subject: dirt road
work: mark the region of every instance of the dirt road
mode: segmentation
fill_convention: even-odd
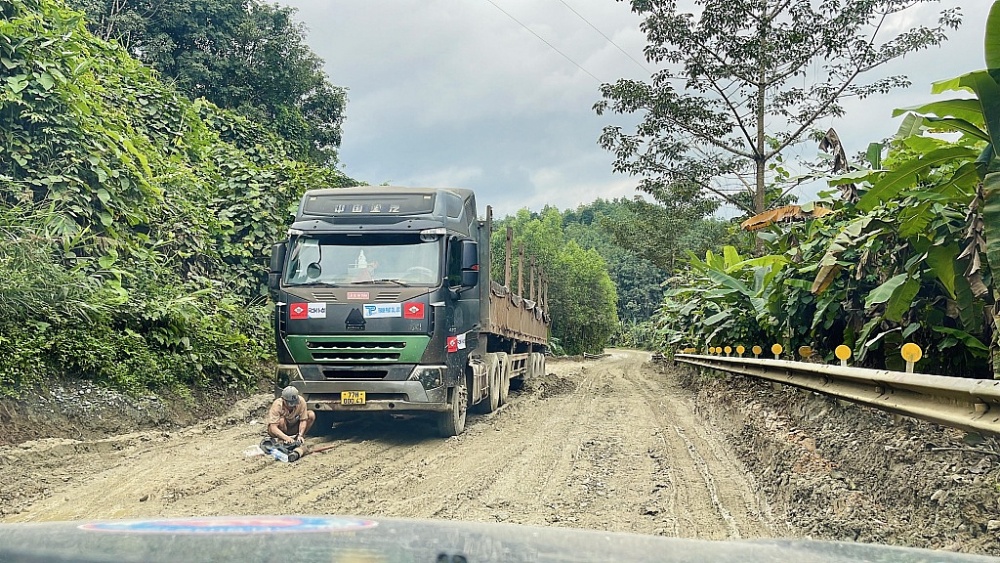
[[[434,436],[431,426],[415,420],[365,420],[340,423],[328,435],[312,441],[337,443],[335,448],[286,465],[264,457],[244,458],[243,451],[261,440],[260,416],[269,397],[260,395],[236,405],[224,416],[173,432],[142,432],[93,441],[45,439],[0,449],[0,479],[5,484],[0,497],[4,522],[150,517],[264,514],[339,514],[454,519],[562,526],[710,539],[763,537],[788,534],[772,517],[755,483],[720,438],[693,416],[689,393],[649,367],[647,353],[618,350],[602,360],[549,362],[549,374],[512,397],[510,404],[492,415],[472,417],[465,434],[445,441]]]

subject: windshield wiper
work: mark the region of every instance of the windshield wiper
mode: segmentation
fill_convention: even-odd
[[[285,284],[290,287],[329,287],[334,288],[339,287],[339,285],[331,282],[322,282],[319,281],[315,282]]]
[[[409,287],[409,284],[400,280],[391,278],[379,278],[381,279],[366,280],[362,280],[350,282],[352,285],[369,284],[388,283],[392,283],[402,287]]]

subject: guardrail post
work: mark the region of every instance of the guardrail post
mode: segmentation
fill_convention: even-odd
[[[813,354],[813,349],[809,346],[801,346],[798,350],[800,357],[805,361],[809,361]]]

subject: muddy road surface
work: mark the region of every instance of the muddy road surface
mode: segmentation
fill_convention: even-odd
[[[332,444],[334,448],[287,465],[265,457],[245,457],[244,451],[260,442],[263,430],[261,419],[269,397],[261,394],[225,409],[219,416],[180,430],[138,432],[89,441],[42,439],[0,448],[2,522],[124,518],[267,514],[339,514],[469,520],[573,527],[707,539],[750,538],[788,535],[788,530],[772,517],[758,486],[721,438],[692,414],[691,394],[649,365],[647,353],[614,350],[607,358],[583,361],[549,361],[548,374],[511,396],[511,403],[492,415],[471,416],[465,434],[446,440],[436,437],[432,425],[421,420],[365,419],[339,423],[325,435],[311,437],[312,445]]]

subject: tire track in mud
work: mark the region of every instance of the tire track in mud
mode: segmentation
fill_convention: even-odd
[[[595,418],[596,403],[592,398],[595,378],[582,369],[570,374],[580,379],[574,383],[563,377],[551,381],[536,394],[526,397],[524,403],[513,405],[515,411],[495,425],[499,447],[483,454],[491,458],[490,471],[479,483],[480,495],[463,499],[454,506],[448,506],[435,516],[462,518],[470,514],[482,514],[480,519],[542,525],[551,524],[573,525],[576,520],[562,505],[561,494],[565,483],[576,466],[580,443],[587,433],[577,429],[585,427],[584,421]],[[509,440],[504,437],[515,432],[524,436],[523,440]],[[562,411],[570,416],[551,416]]]
[[[597,361],[560,361],[549,363],[549,374],[512,396],[508,405],[494,414],[471,417],[465,435],[445,440],[435,437],[433,425],[422,421],[373,419],[339,424],[324,439],[337,447],[287,465],[262,457],[244,459],[243,450],[259,442],[263,425],[246,423],[269,398],[261,394],[235,407],[225,416],[174,432],[148,432],[91,442],[30,445],[22,452],[0,447],[0,479],[29,486],[34,475],[50,475],[48,490],[22,500],[26,512],[6,515],[5,521],[255,514],[341,514],[492,521],[704,538],[770,536],[770,517],[741,468],[711,431],[701,427],[684,402],[684,392],[644,365],[649,354],[616,350],[610,357]]]
[[[710,501],[715,519],[714,527],[706,521],[696,522],[689,518],[684,519],[697,530],[708,530],[707,534],[703,532],[696,536],[712,539],[732,539],[767,536],[776,532],[776,525],[759,487],[733,453],[729,452],[722,437],[711,436],[709,431],[693,414],[685,399],[686,395],[663,376],[657,376],[644,366],[641,370],[641,377],[633,375],[626,378],[642,392],[647,403],[664,425],[664,442],[672,442],[670,450],[687,452],[687,461],[676,455],[673,472],[682,474],[683,485],[681,495],[689,495],[688,502],[696,502],[689,497],[693,490],[702,496],[699,502]],[[711,511],[705,510],[700,513],[706,515]],[[701,485],[693,486],[699,479]]]

